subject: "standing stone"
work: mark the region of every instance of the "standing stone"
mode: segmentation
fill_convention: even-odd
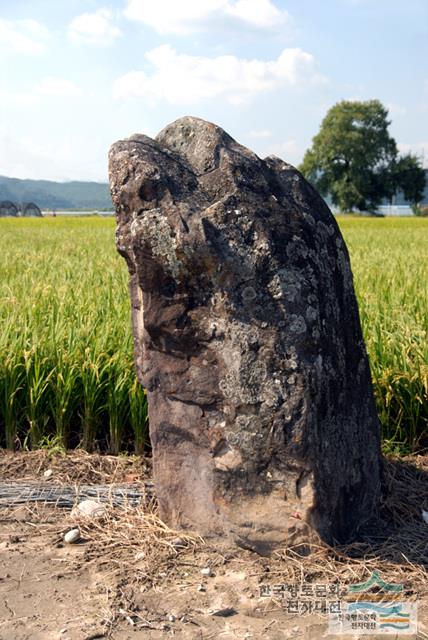
[[[166,127],[154,140],[140,134],[116,143],[110,150],[110,187],[117,214],[117,247],[129,267],[137,373],[148,394],[151,444],[153,448],[154,480],[162,518],[173,527],[191,528],[206,536],[228,536],[243,546],[263,552],[310,535],[311,528],[329,543],[349,540],[376,511],[380,490],[380,438],[367,357],[362,337],[347,248],[328,206],[295,168],[273,156],[262,160],[214,124],[186,116]]]

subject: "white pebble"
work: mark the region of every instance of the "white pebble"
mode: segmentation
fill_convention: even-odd
[[[201,571],[200,571],[202,575],[206,577],[210,577],[213,575],[210,567],[204,567],[206,568],[202,568]]]
[[[136,560],[134,561],[139,561],[145,558],[146,555],[144,551],[140,551],[142,552],[137,552],[134,559]]]
[[[50,478],[53,474],[53,473],[52,469],[46,469],[48,470],[44,471],[44,474],[43,474],[45,478]]]
[[[106,511],[105,507],[101,503],[94,500],[87,499],[79,503],[72,511],[72,515],[77,515],[89,517],[100,517],[104,515]]]
[[[64,536],[64,541],[68,544],[73,544],[77,542],[80,538],[80,531],[78,527],[67,532]]]

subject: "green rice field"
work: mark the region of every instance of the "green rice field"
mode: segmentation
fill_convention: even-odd
[[[83,447],[89,450],[141,452],[147,445],[147,409],[144,391],[137,384],[133,368],[132,345],[126,266],[114,248],[114,219],[88,218],[0,219],[0,445],[10,448],[48,446]],[[428,447],[428,218],[349,218],[341,217],[339,223],[350,251],[363,328],[370,360],[385,449],[402,453],[418,451]]]

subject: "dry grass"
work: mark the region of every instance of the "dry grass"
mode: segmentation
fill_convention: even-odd
[[[140,456],[117,456],[90,454],[83,450],[73,450],[66,453],[55,453],[47,449],[28,451],[12,452],[0,449],[0,481],[23,480],[35,480],[43,477],[43,473],[48,469],[52,469],[52,482],[63,484],[112,484],[129,482],[142,481],[151,476],[151,459]]]
[[[322,575],[339,580],[360,578],[376,567],[384,574],[386,580],[405,579],[414,582],[415,590],[428,592],[428,525],[422,520],[421,509],[428,510],[428,456],[411,456],[404,458],[388,458],[384,460],[384,491],[380,519],[364,531],[362,540],[346,546],[331,547],[322,542],[312,546],[310,555],[303,558],[299,548],[287,548],[276,552],[268,563],[288,579],[313,579]],[[180,533],[171,529],[159,519],[156,500],[148,498],[148,502],[136,507],[130,504],[108,505],[105,517],[98,519],[75,519],[88,543],[88,558],[98,558],[98,562],[124,568],[128,563],[135,568],[135,554],[143,550],[145,555],[140,559],[136,573],[142,579],[154,583],[162,565],[180,556],[210,550],[210,546],[197,536]],[[50,457],[47,451],[38,451],[12,454],[4,451],[0,453],[0,480],[41,478],[45,469],[52,468],[54,483],[71,484],[145,482],[151,478],[151,460],[137,457],[102,456],[74,450],[65,456]],[[173,546],[172,541],[179,536],[185,543],[181,546]],[[254,554],[239,550],[238,554],[254,559]],[[255,558],[263,565],[266,560]]]
[[[421,508],[428,508],[427,483],[428,458],[385,461],[385,491],[380,520],[369,528],[361,540],[352,544],[332,547],[322,542],[310,545],[311,554],[303,556],[300,547],[279,549],[269,558],[263,558],[245,550],[212,545],[196,535],[185,534],[172,530],[159,519],[156,502],[137,508],[129,506],[108,508],[104,518],[92,520],[74,519],[87,543],[85,558],[109,575],[111,612],[110,623],[124,617],[138,625],[156,628],[156,618],[139,617],[138,608],[135,603],[141,598],[140,594],[156,590],[163,590],[182,581],[184,568],[187,581],[200,582],[200,568],[207,565],[223,571],[242,569],[259,583],[277,584],[338,583],[343,586],[366,580],[374,570],[379,571],[386,582],[402,583],[406,599],[422,600],[428,597],[428,525],[421,519]],[[183,543],[176,544],[178,537]]]
[[[300,547],[278,549],[270,558],[260,557],[249,551],[225,545],[214,545],[193,534],[175,531],[160,520],[156,501],[152,499],[137,507],[125,503],[121,506],[109,504],[103,517],[90,519],[79,516],[64,515],[64,510],[57,510],[49,517],[42,507],[28,505],[29,519],[55,544],[61,544],[64,533],[74,526],[79,526],[84,543],[83,561],[103,574],[109,604],[103,615],[105,624],[109,629],[122,620],[139,627],[162,629],[162,620],[141,608],[141,594],[160,593],[191,583],[193,592],[201,579],[200,568],[208,565],[221,573],[244,571],[253,584],[323,584],[338,583],[343,586],[364,581],[377,569],[386,582],[403,583],[406,599],[425,601],[428,597],[428,525],[422,520],[421,509],[428,510],[428,457],[418,456],[401,459],[386,458],[384,468],[384,496],[379,520],[366,529],[362,538],[353,544],[332,547],[320,541],[310,545],[311,554],[304,556]],[[39,451],[11,457],[3,453],[0,459],[1,478],[11,474],[27,477],[33,471],[42,472],[47,459],[63,482],[69,477],[86,482],[90,479],[123,481],[131,470],[141,469],[133,459],[94,456],[79,452],[49,460],[45,452]],[[280,606],[280,602],[272,600],[270,606]],[[143,473],[148,471],[148,462]]]

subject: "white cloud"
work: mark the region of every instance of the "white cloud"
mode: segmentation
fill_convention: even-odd
[[[264,129],[262,130],[253,130],[249,131],[247,135],[252,138],[258,139],[262,139],[271,137],[273,133],[269,130]]]
[[[303,155],[302,149],[301,148],[295,139],[291,139],[284,142],[280,142],[274,143],[265,148],[260,157],[266,157],[272,155],[276,156],[295,166],[301,162]]]
[[[391,117],[396,117],[403,116],[407,114],[407,109],[403,106],[396,103],[390,102],[385,105],[386,106]]]
[[[32,179],[45,179],[62,181],[67,180],[85,180],[106,181],[106,173],[107,173],[105,148],[95,149],[92,141],[85,141],[65,130],[61,138],[49,139],[43,130],[29,134],[17,132],[17,128],[9,129],[0,123],[0,147],[3,151],[0,155],[0,175]]]
[[[107,8],[101,8],[92,13],[84,13],[74,18],[69,26],[69,36],[72,41],[79,43],[94,45],[110,45],[116,39],[122,35],[120,29],[113,24],[113,14],[111,10]]]
[[[43,52],[46,48],[46,41],[49,35],[48,31],[43,25],[36,21],[31,19],[11,21],[0,18],[0,49],[6,52],[10,52],[26,54],[38,54]]]
[[[35,105],[41,102],[43,98],[57,96],[71,97],[81,95],[82,91],[76,84],[64,78],[59,77],[49,76],[42,79],[28,89],[16,91],[7,89],[0,89],[0,102],[9,106],[27,108],[32,105]]]
[[[33,92],[29,91],[15,91],[0,89],[0,103],[9,107],[20,107],[27,108],[39,102],[40,97]]]
[[[403,154],[411,153],[419,157],[422,161],[425,168],[428,168],[428,141],[424,142],[410,143],[402,143],[398,142],[397,145],[400,153]]]
[[[79,87],[70,81],[66,79],[58,77],[44,77],[36,86],[36,92],[41,95],[72,96],[78,95],[82,92]]]
[[[156,0],[152,2],[145,0],[127,0],[127,4],[124,14],[129,19],[143,23],[162,34],[170,33],[187,34],[200,29],[211,29],[216,26],[245,26],[255,29],[275,29],[283,26],[292,20],[286,11],[277,8],[271,0]]]
[[[116,98],[140,97],[147,99],[153,104],[163,100],[172,104],[191,104],[200,100],[223,96],[233,104],[240,104],[249,100],[258,94],[284,86],[299,86],[303,84],[324,82],[324,78],[317,72],[315,60],[312,55],[297,48],[284,49],[276,60],[264,61],[255,59],[249,60],[227,55],[213,58],[180,54],[169,45],[163,45],[146,53],[145,57],[152,67],[150,74],[143,71],[131,71],[115,81],[113,89]]]
[[[281,12],[270,0],[239,0],[233,4],[228,2],[225,7],[226,14],[230,15],[245,23],[247,23],[258,28],[265,28],[269,29],[276,26],[285,21],[288,15],[285,11]]]

